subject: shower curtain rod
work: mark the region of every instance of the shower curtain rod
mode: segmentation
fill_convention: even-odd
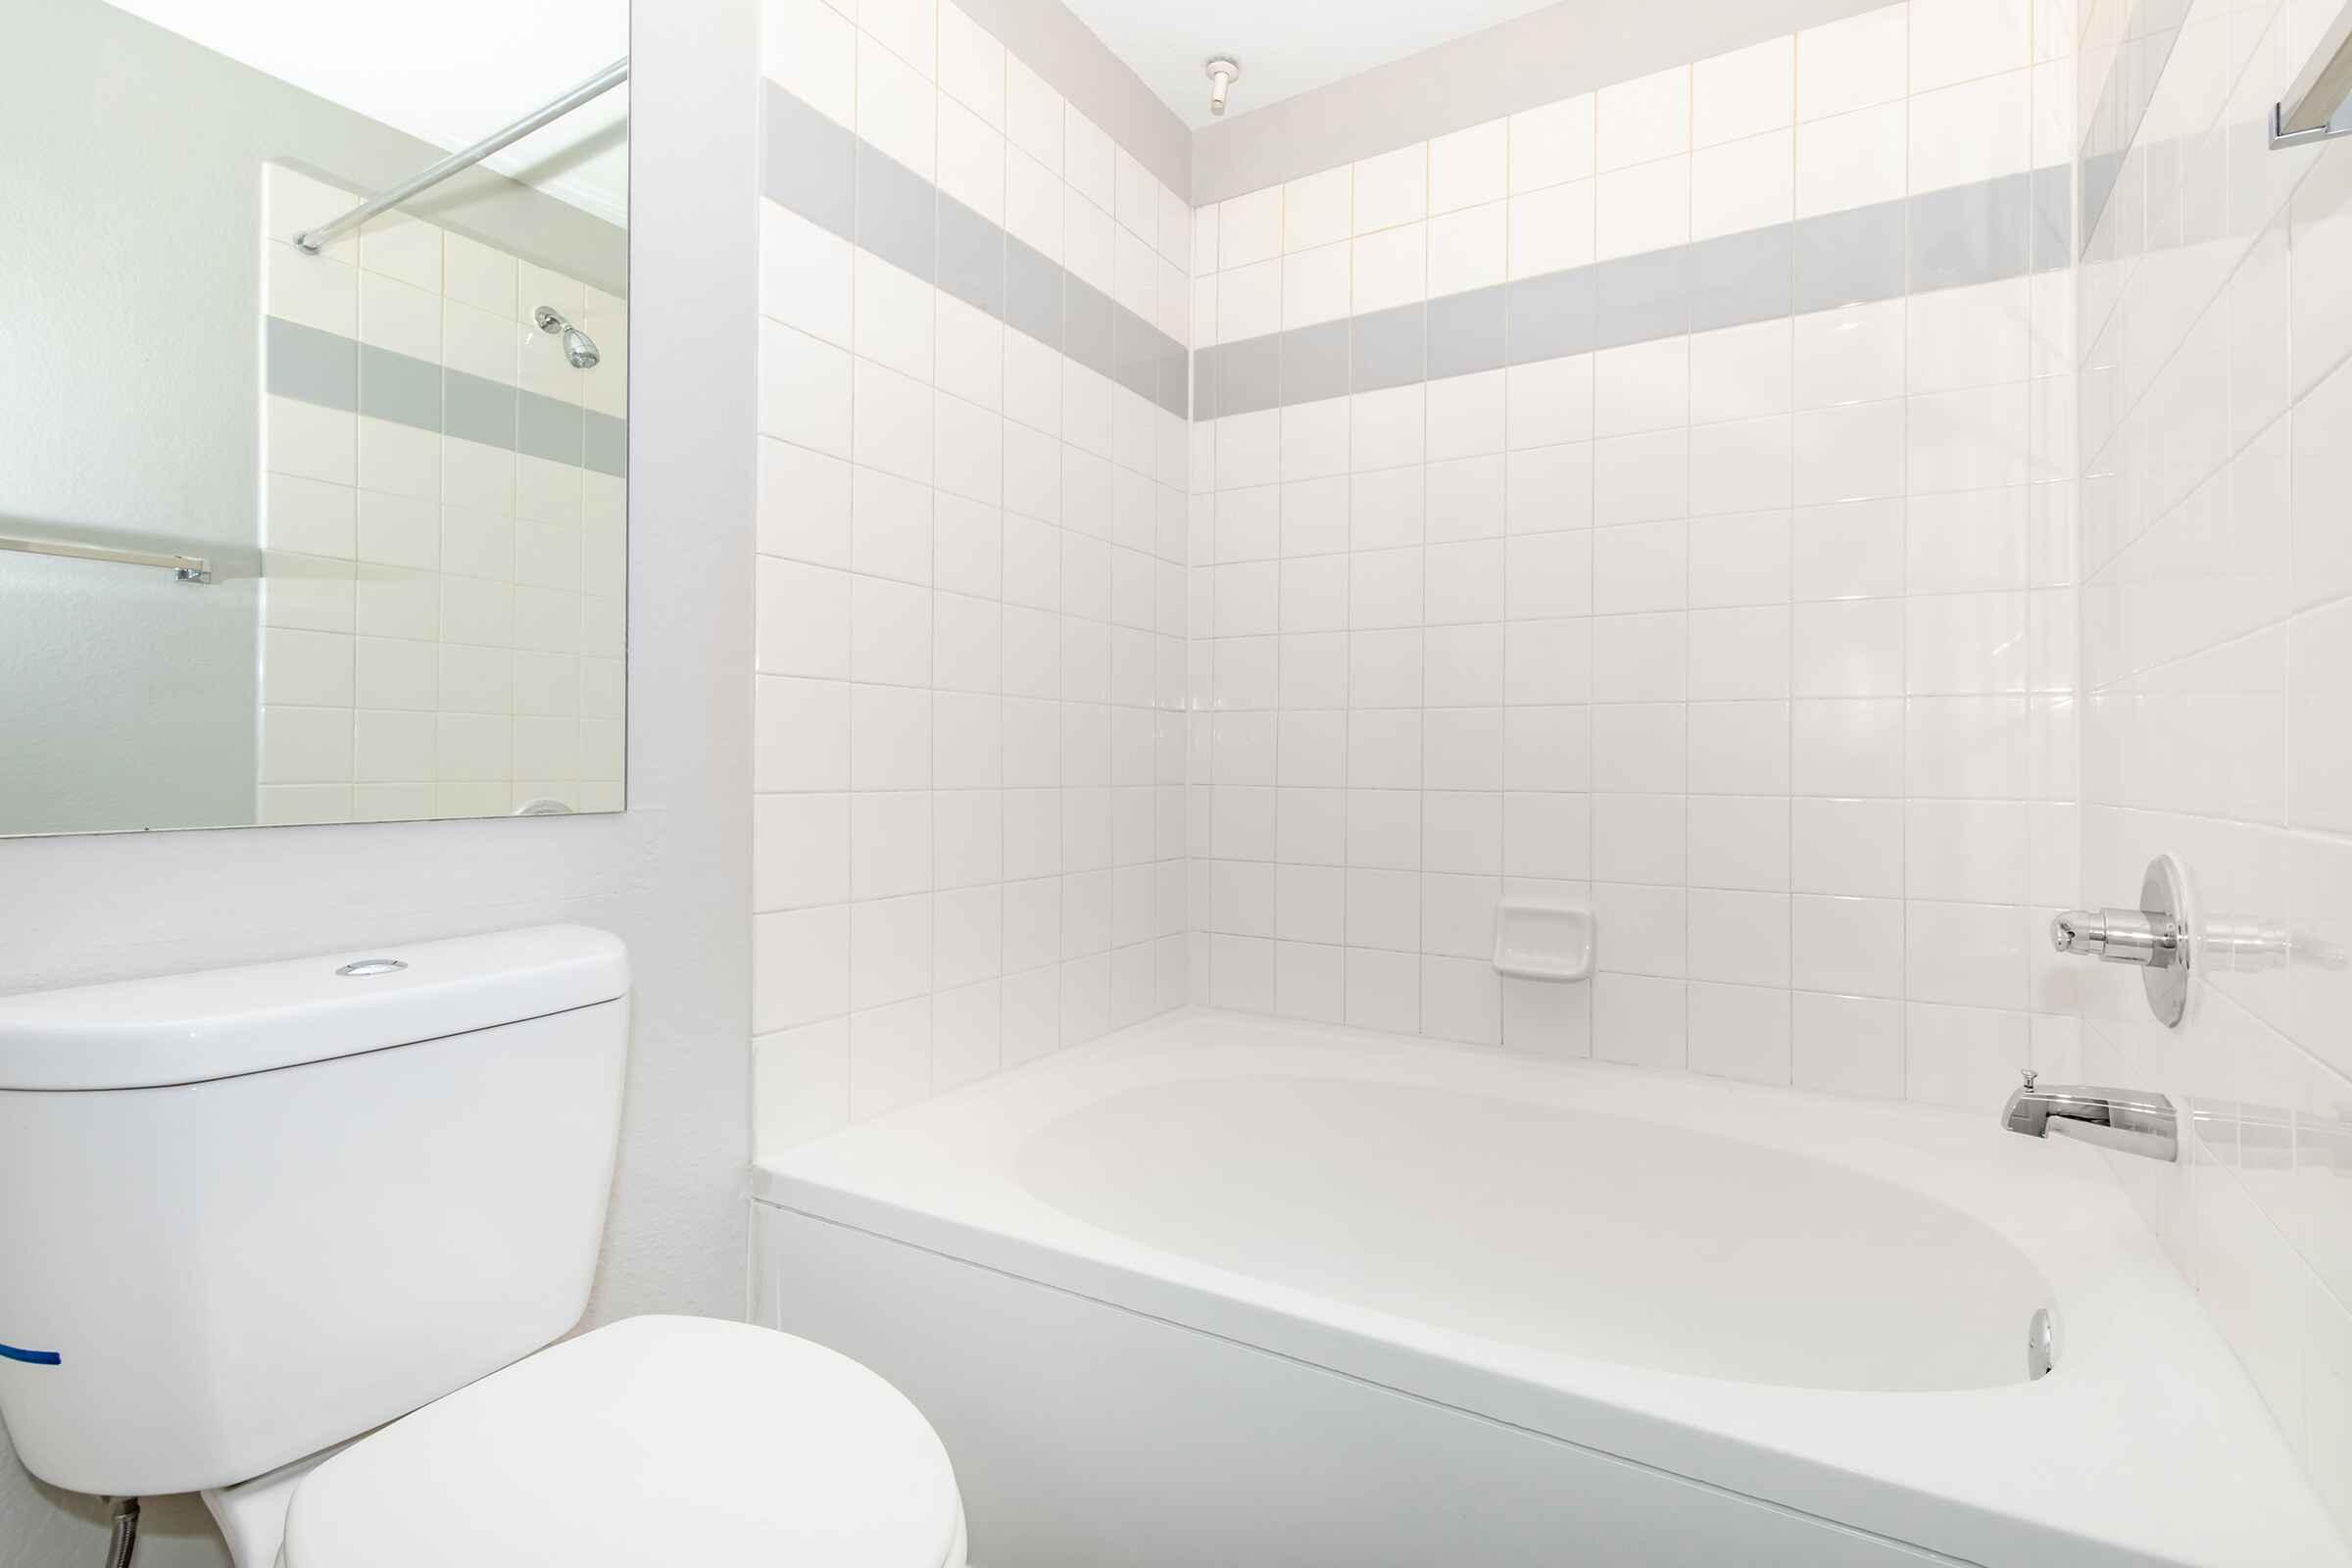
[[[316,255],[336,235],[410,199],[477,163],[625,81],[630,74],[630,60],[624,56],[553,101],[331,220],[292,236],[296,248]]]
[[[2322,35],[2313,57],[2297,74],[2283,98],[2274,107],[2270,142],[2273,148],[2284,148],[2352,133],[2352,116],[2339,124],[2336,121],[2352,91],[2352,5],[2347,5]]]

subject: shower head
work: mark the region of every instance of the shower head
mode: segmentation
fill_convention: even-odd
[[[562,346],[568,362],[573,368],[584,370],[595,368],[601,361],[601,352],[592,338],[552,307],[541,305],[534,313],[534,321],[543,332],[561,335]]]

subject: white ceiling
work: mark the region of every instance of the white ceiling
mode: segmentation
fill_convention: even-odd
[[[121,8],[230,58],[448,150],[464,147],[555,98],[629,51],[627,0],[112,0]],[[627,221],[626,85],[622,86],[494,156],[488,166],[617,223]]]
[[[1553,0],[1065,0],[1084,22],[1160,96],[1188,125],[1198,128],[1212,124],[1204,66],[1207,59],[1224,54],[1239,61],[1243,77],[1232,90],[1227,116],[1237,116],[1537,10]]]

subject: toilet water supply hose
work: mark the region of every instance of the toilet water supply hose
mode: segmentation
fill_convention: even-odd
[[[135,1496],[117,1499],[113,1514],[105,1568],[130,1568],[135,1549],[140,1514],[140,1502]]]

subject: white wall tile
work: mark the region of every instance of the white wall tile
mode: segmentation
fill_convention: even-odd
[[[1218,209],[1219,249],[1219,269],[1229,270],[1280,256],[1284,248],[1283,190],[1278,185],[1224,201]]]
[[[1008,52],[1005,57],[1004,97],[1004,128],[1008,141],[1057,178],[1062,172],[1065,111],[1063,98],[1021,60]]]
[[[1353,167],[1353,232],[1362,233],[1422,220],[1428,212],[1430,181],[1429,150],[1426,144],[1416,144],[1359,163]]]
[[[1595,172],[1595,102],[1588,93],[1510,116],[1508,122],[1508,190],[1519,195],[1569,181],[1590,178]],[[1485,154],[1484,143],[1457,143],[1448,155],[1465,160]]]
[[[1001,44],[949,0],[940,0],[937,6],[938,78],[941,89],[962,103],[991,127],[1003,129],[1006,122],[1005,52]]]
[[[1433,215],[1500,200],[1510,192],[1511,124],[1507,120],[1495,120],[1434,139],[1429,146],[1430,211]]]
[[[1901,100],[1872,108],[1860,109],[1800,123],[1796,133],[1795,212],[1802,219],[1896,200],[1907,194],[1909,110]]]
[[[1817,994],[1800,990],[1791,997],[1791,1078],[1796,1088],[1879,1098],[1901,1098],[1905,1091],[1903,1007],[1899,1003],[1867,998]]]
[[[2021,69],[1915,96],[1910,102],[1909,149],[1911,189],[1929,191],[1986,180],[2025,172],[2034,165],[2031,138],[2031,72]]]
[[[1903,98],[1910,89],[1909,5],[1897,4],[1876,8],[1837,22],[1806,29],[1797,35],[1797,103],[1799,121],[1811,121]]]
[[[1704,148],[1692,156],[1690,167],[1690,228],[1693,239],[1703,239],[1789,222],[1793,212],[1794,180],[1793,134],[1779,130]]]
[[[1692,145],[1702,148],[1745,138],[1793,124],[1796,87],[1795,35],[1788,35],[1697,62],[1691,71]]]
[[[1364,235],[1353,242],[1354,314],[1362,315],[1420,301],[1428,295],[1427,270],[1428,242],[1424,224],[1415,222]]]
[[[1649,163],[1604,172],[1594,181],[1594,246],[1596,259],[1604,260],[1666,248],[1687,242],[1690,236],[1690,160],[1686,156],[1673,156]]]
[[[2026,66],[2032,63],[2032,7],[2024,0],[1910,0],[1910,80],[1913,93],[1924,93],[1940,86]]]
[[[858,44],[857,134],[910,171],[927,179],[934,177],[936,167],[938,94],[928,78],[928,64],[920,68],[871,36],[862,33]],[[889,0],[892,5],[913,10],[910,0]]]
[[[1282,190],[1283,251],[1298,251],[1346,239],[1355,229],[1352,220],[1352,182],[1349,169],[1339,169],[1290,181]]]
[[[1690,67],[1679,67],[1603,88],[1595,95],[1596,168],[1603,172],[1688,152],[1690,145],[1691,103]]]

